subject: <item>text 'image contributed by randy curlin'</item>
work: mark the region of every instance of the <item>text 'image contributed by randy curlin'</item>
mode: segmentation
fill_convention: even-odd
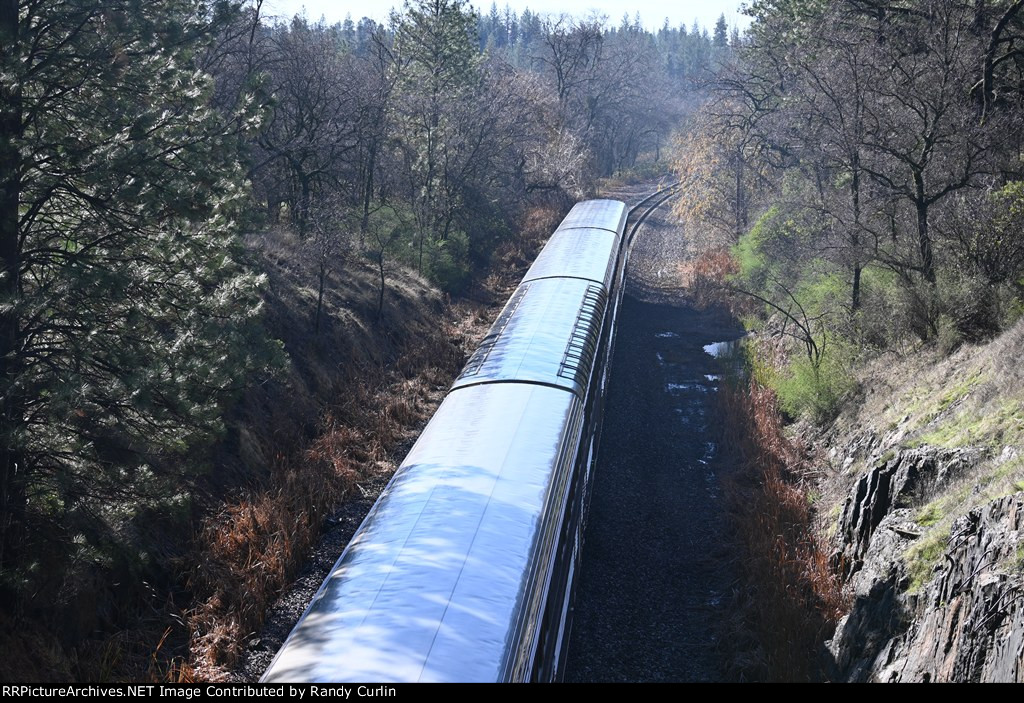
[[[398,687],[392,686],[361,684],[357,685],[339,684],[324,685],[316,684],[291,684],[269,685],[234,684],[174,685],[152,684],[138,685],[120,684],[104,685],[3,685],[0,689],[0,695],[5,698],[57,697],[61,698],[124,697],[151,697],[188,699],[246,697],[308,700],[313,699],[326,699],[345,700],[365,698],[394,697],[398,696]]]

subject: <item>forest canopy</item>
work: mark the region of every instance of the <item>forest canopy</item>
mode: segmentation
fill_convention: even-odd
[[[784,321],[808,350],[808,358],[789,371],[785,384],[804,399],[789,405],[794,412],[808,411],[820,419],[833,411],[847,381],[840,379],[856,351],[901,348],[912,338],[945,346],[989,338],[1020,315],[1024,278],[1024,230],[1012,213],[1021,208],[1024,3],[1001,0],[990,2],[931,2],[765,0],[751,4],[754,24],[679,145],[676,167],[689,193],[678,210],[693,226],[717,233],[718,246],[731,246],[740,270],[729,286]]]

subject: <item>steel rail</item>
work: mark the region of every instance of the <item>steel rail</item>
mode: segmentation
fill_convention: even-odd
[[[659,207],[670,198],[681,192],[681,180],[660,188],[642,200],[628,210],[628,218],[632,217],[642,208],[652,201],[654,201],[633,223],[628,235],[626,243],[627,249],[631,247],[636,234],[643,222]]]

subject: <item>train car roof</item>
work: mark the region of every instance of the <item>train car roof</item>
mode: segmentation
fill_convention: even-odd
[[[542,526],[561,521],[549,511],[561,509],[570,462],[578,445],[582,414],[581,403],[571,392],[533,384],[494,384],[456,390],[446,398],[314,598],[311,605],[264,676],[264,681],[508,681],[522,655],[517,646],[532,616],[527,599],[549,563]]]
[[[622,201],[604,199],[578,202],[570,211],[559,226],[558,230],[586,227],[605,229],[621,234],[624,229],[628,211],[626,206]]]
[[[459,388],[484,383],[519,381],[541,383],[570,390],[582,397],[592,368],[608,298],[603,285],[586,280],[571,278],[545,278],[522,283],[516,290],[479,347],[470,358],[452,388]]]
[[[552,277],[571,277],[584,279],[603,284],[606,293],[611,290],[620,239],[618,233],[605,229],[587,227],[559,230],[554,233],[523,279],[523,282]]]

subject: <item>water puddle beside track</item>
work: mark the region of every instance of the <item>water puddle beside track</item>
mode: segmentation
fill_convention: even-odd
[[[742,336],[736,339],[714,342],[702,346],[705,353],[714,358],[725,358],[735,356],[738,352],[742,343]]]
[[[719,318],[672,304],[644,302],[627,295],[623,302],[585,541],[565,679],[571,681],[712,681],[721,679],[715,623],[724,617],[721,593],[727,593],[732,579],[721,543],[725,520],[719,477],[714,460],[718,451],[714,401],[723,373],[721,357],[734,352],[742,331]]]

